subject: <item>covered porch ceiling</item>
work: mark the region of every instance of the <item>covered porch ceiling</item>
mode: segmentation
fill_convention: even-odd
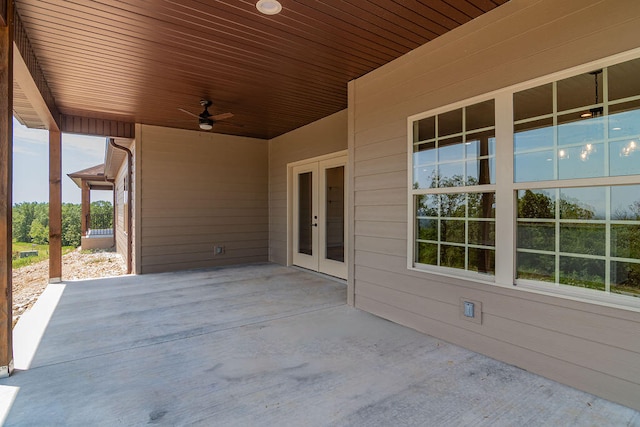
[[[353,0],[280,0],[284,10],[278,15],[266,16],[257,11],[255,0],[96,0],[78,1],[56,0],[14,0],[18,17],[16,41],[30,70],[39,69],[42,75],[34,78],[40,88],[45,88],[61,119],[63,131],[129,137],[133,135],[118,129],[133,129],[132,123],[138,123],[198,130],[198,120],[179,109],[198,115],[202,110],[199,100],[212,100],[211,114],[231,112],[234,117],[214,124],[214,132],[270,139],[347,107],[347,83],[385,64],[419,46],[499,6],[509,0],[371,0],[366,2]],[[34,112],[20,84],[15,84],[14,114],[30,127],[48,127]],[[71,125],[89,120],[116,123],[112,126]]]

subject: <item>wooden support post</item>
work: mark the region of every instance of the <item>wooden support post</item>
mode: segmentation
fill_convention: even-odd
[[[89,226],[90,202],[90,191],[89,184],[83,180],[82,182],[81,197],[81,236],[86,237]]]
[[[0,27],[2,27],[7,26],[7,5],[8,1],[4,0],[0,0]]]
[[[62,221],[61,217],[62,211],[61,176],[61,132],[52,130],[49,130],[49,283],[61,282],[62,273],[62,243],[61,239],[62,227]]]
[[[12,251],[12,185],[13,93],[13,8],[11,0],[0,0],[6,13],[6,25],[0,27],[0,377],[7,377],[13,369],[12,334]]]

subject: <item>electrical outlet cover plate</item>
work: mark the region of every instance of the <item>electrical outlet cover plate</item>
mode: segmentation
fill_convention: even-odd
[[[460,318],[463,320],[465,320],[480,324],[482,323],[482,303],[476,300],[465,298],[460,298],[459,308]],[[473,313],[473,317],[469,317],[465,315],[465,303],[470,303],[474,305],[472,309]]]

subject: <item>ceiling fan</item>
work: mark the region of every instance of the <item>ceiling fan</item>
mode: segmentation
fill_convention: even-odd
[[[181,108],[177,108],[181,111],[191,116],[198,118],[199,127],[203,130],[210,130],[213,128],[213,124],[221,120],[225,120],[234,116],[233,113],[228,112],[215,115],[213,115],[208,111],[208,107],[212,105],[212,101],[208,100],[201,100],[200,105],[204,107],[204,111],[198,115],[195,114]]]

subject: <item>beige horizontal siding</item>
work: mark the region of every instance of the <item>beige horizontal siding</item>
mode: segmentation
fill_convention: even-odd
[[[394,205],[407,204],[407,199],[406,186],[402,188],[400,188],[365,190],[358,191],[355,195],[355,206],[371,206]]]
[[[234,207],[222,207],[216,206],[212,208],[208,207],[202,208],[186,208],[172,207],[161,209],[163,210],[149,208],[144,210],[144,216],[147,221],[160,220],[171,220],[175,218],[189,218],[196,219],[222,217],[228,217],[230,221],[234,218],[249,216],[255,217],[259,210],[268,211],[268,206],[262,206],[251,211]],[[266,213],[263,220],[266,221]]]
[[[221,266],[243,264],[259,263],[264,262],[264,255],[249,256],[244,252],[237,257],[233,254],[228,254],[224,259],[220,259],[213,263],[211,259],[196,260],[172,262],[165,262],[161,264],[150,264],[145,267],[146,273],[157,273],[171,271],[190,269],[210,268],[213,266],[219,267]]]
[[[268,249],[268,168],[267,163],[268,141],[209,133],[170,129],[141,125],[137,138],[140,142],[140,180],[142,188],[139,212],[141,216],[139,252],[142,273],[155,272],[267,261]],[[215,254],[215,246],[225,246],[225,254]]]
[[[355,172],[354,170],[355,177],[358,177],[370,175],[376,175],[383,173],[405,171],[407,162],[406,147],[405,152],[401,154],[391,154],[386,157],[380,157],[373,159],[360,161],[356,156]]]
[[[356,223],[361,220],[368,221],[377,221],[384,222],[386,221],[397,222],[401,221],[406,223],[407,214],[406,205],[384,206],[355,206],[355,215]]]
[[[202,244],[209,245],[208,248],[212,248],[210,237],[208,234],[199,233],[194,235],[184,235],[172,236],[170,244],[167,244],[166,238],[163,236],[149,237],[146,238],[146,244],[145,248],[149,249],[160,246],[174,246],[187,245],[192,244],[193,246]],[[224,233],[226,232],[217,233],[216,236],[219,242],[239,241],[248,240],[264,240],[268,238],[268,231],[253,232],[235,231]]]
[[[287,164],[306,159],[341,151],[347,149],[347,111],[343,110],[325,118],[273,139],[269,141],[269,247],[269,261],[287,265]]]
[[[362,237],[364,236],[371,237],[405,240],[407,233],[407,226],[406,222],[388,222],[366,221],[357,221],[355,227],[355,234]]]
[[[407,170],[402,170],[400,171],[390,172],[377,174],[372,176],[360,177],[355,177],[354,190],[359,191],[392,188],[406,190],[407,180]]]
[[[530,292],[511,287],[459,279],[407,269],[407,210],[410,203],[407,194],[407,117],[631,49],[640,47],[640,2],[629,0],[596,0],[536,1],[513,0],[498,8],[462,26],[359,79],[352,86],[350,110],[354,116],[353,147],[355,245],[354,266],[355,303],[358,308],[609,399],[640,410],[640,312]],[[461,319],[459,314],[461,297],[482,302],[482,325]]]

